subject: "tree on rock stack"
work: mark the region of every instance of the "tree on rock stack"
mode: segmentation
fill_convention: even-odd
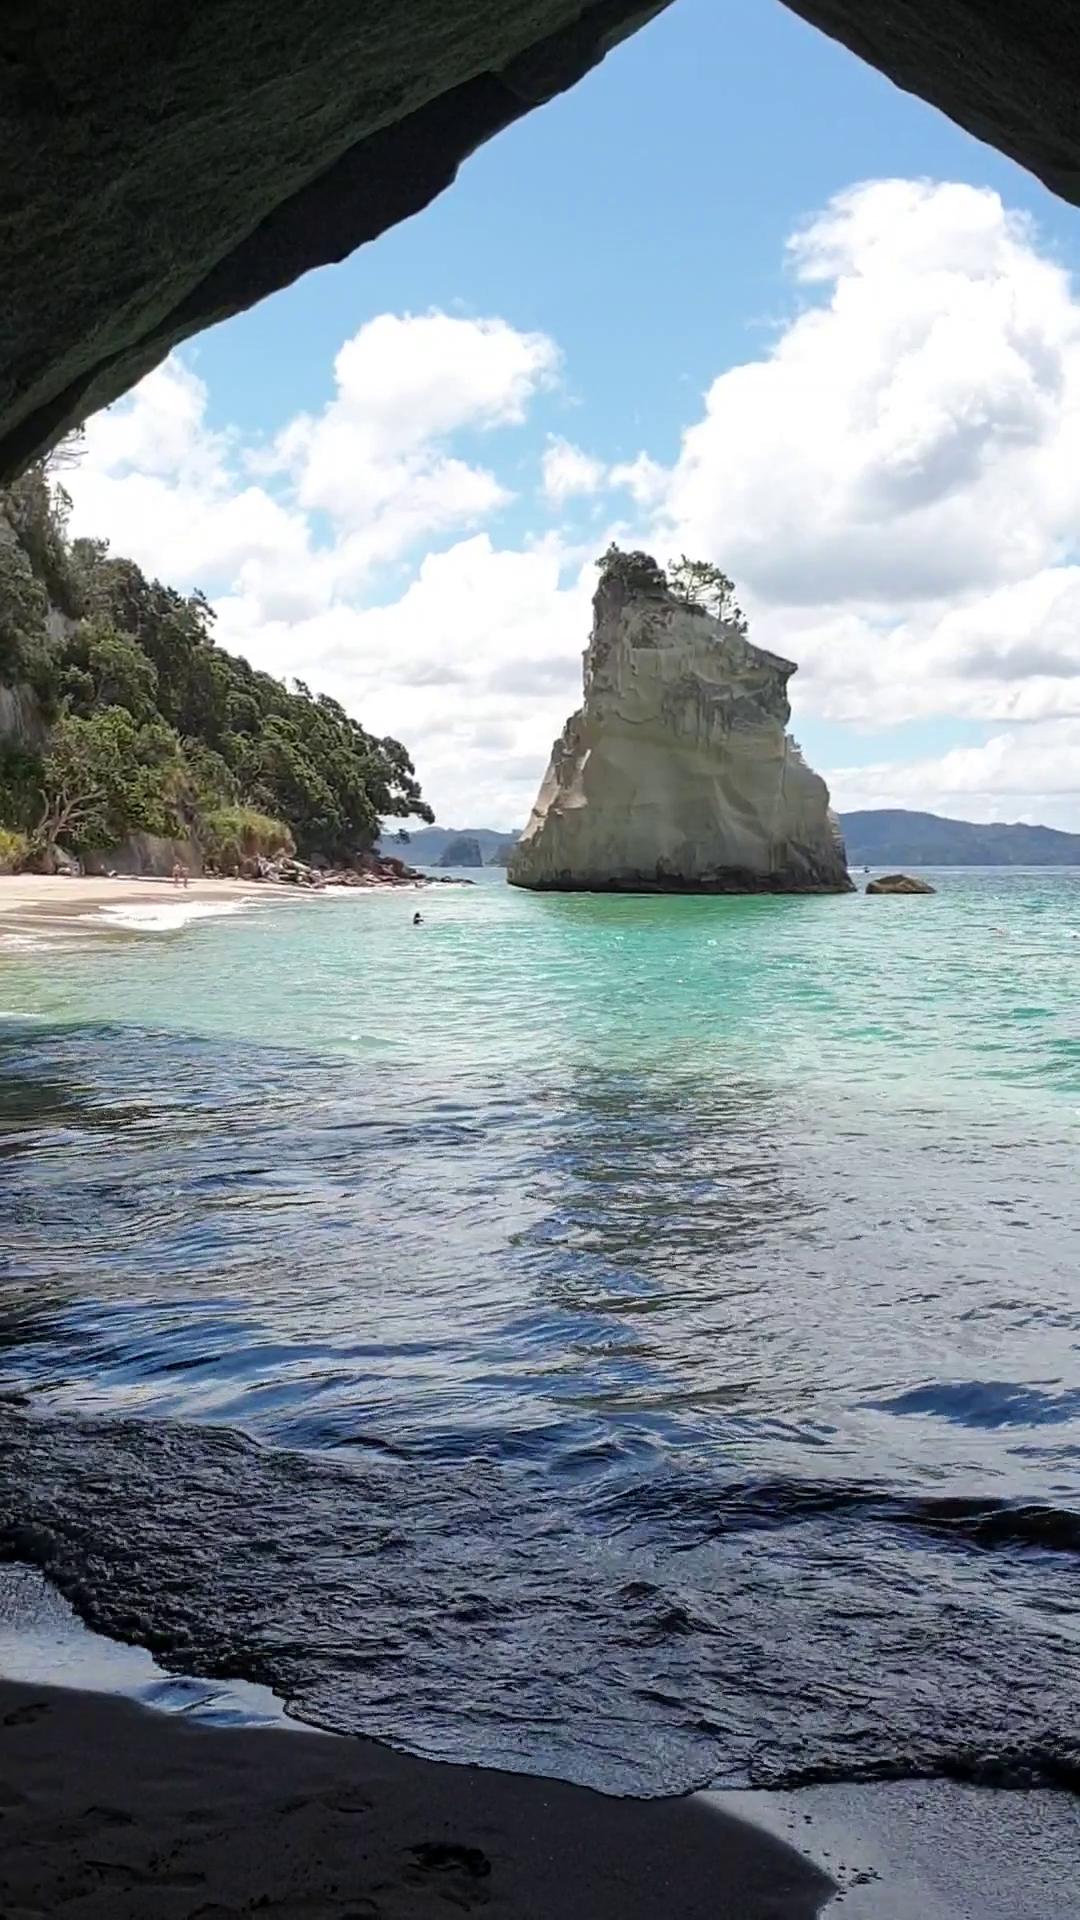
[[[667,577],[670,590],[676,599],[689,606],[700,606],[721,622],[732,627],[745,638],[748,630],[746,618],[736,601],[734,583],[719,567],[707,561],[693,560],[684,555],[668,564]]]
[[[842,840],[825,784],[806,764],[786,729],[790,714],[786,689],[794,664],[750,644],[732,581],[714,563],[680,559],[666,573],[649,554],[611,546],[600,560],[592,631],[584,662],[584,701],[557,739],[532,815],[509,861],[509,882],[531,889],[650,892],[850,892]]]

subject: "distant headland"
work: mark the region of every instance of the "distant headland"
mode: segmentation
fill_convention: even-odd
[[[976,823],[923,812],[900,809],[870,809],[838,814],[851,866],[1075,866],[1080,867],[1080,835],[1036,824]],[[484,866],[505,866],[521,831],[484,828],[451,829],[435,825],[411,832],[408,841],[409,858],[422,867],[439,865],[450,842],[463,836],[480,844]],[[383,836],[386,851],[397,851],[397,836]]]

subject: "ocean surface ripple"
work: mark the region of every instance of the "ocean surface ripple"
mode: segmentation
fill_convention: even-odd
[[[0,952],[0,1384],[0,1555],[41,1566],[95,1627],[146,1645],[175,1670],[268,1681],[303,1719],[410,1747],[649,1795],[694,1786],[925,1774],[1080,1785],[1080,1251],[1075,1194],[1080,1112],[1080,875],[949,874],[933,901],[644,901],[529,898],[494,882],[428,897],[422,930],[394,896],[290,904],[164,933],[112,927],[53,950]]]

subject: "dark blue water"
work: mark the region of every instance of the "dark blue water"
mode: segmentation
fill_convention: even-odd
[[[0,1407],[0,1551],[44,1567],[93,1625],[149,1646],[177,1670],[267,1680],[303,1718],[415,1747],[652,1794],[693,1784],[945,1772],[983,1779],[1080,1780],[1080,1319],[1076,1163],[1080,1107],[1080,887],[1066,876],[952,875],[935,901],[558,901],[492,888],[432,898],[422,938],[393,897],[315,903],[10,956],[0,992],[0,1380],[21,1399]]]

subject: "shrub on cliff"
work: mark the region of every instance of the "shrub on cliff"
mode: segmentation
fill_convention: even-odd
[[[613,541],[597,562],[602,583],[618,582],[630,590],[656,595],[667,594],[689,607],[699,607],[724,623],[733,627],[745,638],[747,632],[747,620],[736,600],[734,583],[720,567],[708,561],[691,559],[684,554],[663,569],[652,556],[640,550],[625,551]]]
[[[675,598],[690,606],[700,606],[709,614],[735,629],[745,638],[747,633],[747,620],[735,598],[735,585],[722,569],[708,561],[692,560],[685,555],[668,563],[667,572],[668,588]]]
[[[281,855],[292,856],[296,850],[293,836],[286,824],[249,807],[231,806],[218,809],[202,818],[200,834],[201,844],[207,863],[223,874],[235,873],[246,860],[260,857],[271,859]]]
[[[21,870],[27,856],[29,844],[26,834],[0,825],[0,875],[15,873]]]
[[[625,551],[613,541],[597,562],[601,578],[601,585],[616,582],[631,590],[659,594],[666,592],[668,584],[666,574],[653,557],[641,550]]]

